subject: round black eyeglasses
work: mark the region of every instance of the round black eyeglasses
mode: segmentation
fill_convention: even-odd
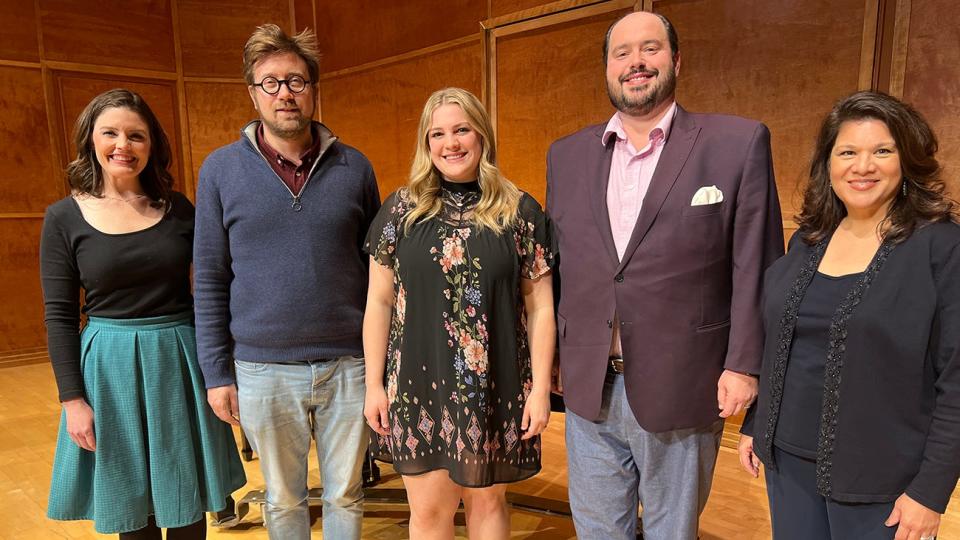
[[[291,92],[299,94],[304,91],[307,86],[310,82],[299,76],[294,75],[286,79],[280,79],[270,76],[266,77],[259,83],[252,85],[260,88],[266,93],[270,95],[275,95],[279,93],[282,85],[286,85]]]

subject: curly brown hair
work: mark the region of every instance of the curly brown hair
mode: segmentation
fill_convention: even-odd
[[[805,243],[813,245],[830,236],[847,213],[846,208],[830,187],[830,159],[840,128],[845,122],[868,119],[881,120],[889,130],[895,142],[906,189],[906,195],[899,191],[880,225],[884,241],[896,243],[904,241],[920,226],[934,222],[956,220],[957,204],[945,196],[946,187],[940,176],[941,168],[935,156],[938,146],[937,138],[924,118],[912,107],[891,96],[879,92],[861,91],[840,99],[822,122],[811,162],[809,180],[804,192],[801,212],[794,218],[799,225],[798,234]]]
[[[150,157],[146,166],[139,176],[139,181],[144,192],[151,200],[154,206],[169,206],[170,193],[173,185],[173,178],[168,169],[171,162],[171,150],[169,142],[158,120],[150,108],[140,95],[127,89],[112,89],[97,96],[89,103],[77,119],[74,130],[74,139],[78,155],[67,165],[66,174],[70,185],[75,192],[98,197],[103,196],[103,177],[101,167],[97,159],[92,136],[96,121],[105,110],[112,108],[124,108],[138,114],[148,126],[150,141]]]

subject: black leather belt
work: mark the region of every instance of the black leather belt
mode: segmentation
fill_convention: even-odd
[[[313,363],[323,363],[332,361],[337,359],[335,357],[333,358],[318,358],[307,360],[299,360],[283,362],[274,362],[274,364],[283,365],[309,365]]]
[[[608,360],[608,365],[607,369],[608,373],[615,374],[623,374],[624,370],[623,361],[622,357],[611,356]]]

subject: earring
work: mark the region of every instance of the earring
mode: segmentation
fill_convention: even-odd
[[[902,194],[905,198],[907,195],[907,183],[908,179],[907,178],[903,178],[902,183]]]

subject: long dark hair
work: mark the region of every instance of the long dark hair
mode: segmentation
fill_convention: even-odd
[[[884,241],[898,243],[904,241],[919,227],[927,223],[956,219],[956,203],[944,195],[945,185],[940,176],[941,168],[935,156],[939,146],[935,134],[921,115],[910,106],[889,95],[877,92],[861,91],[841,99],[824,119],[820,129],[810,167],[810,178],[804,193],[801,211],[795,218],[800,227],[798,233],[806,244],[812,245],[828,237],[836,228],[848,212],[831,188],[830,175],[830,158],[841,126],[844,122],[869,119],[881,120],[889,130],[895,142],[906,189],[906,196],[899,190],[882,223]]]
[[[127,89],[113,89],[96,96],[86,107],[77,119],[74,130],[74,139],[77,150],[76,158],[67,165],[66,174],[70,185],[76,192],[98,197],[103,196],[103,176],[101,167],[97,159],[92,138],[95,121],[108,108],[124,108],[138,114],[148,126],[151,145],[148,163],[139,176],[140,184],[145,193],[156,206],[169,206],[169,200],[174,180],[168,169],[171,161],[171,149],[167,138],[158,120],[150,108],[140,95]]]

